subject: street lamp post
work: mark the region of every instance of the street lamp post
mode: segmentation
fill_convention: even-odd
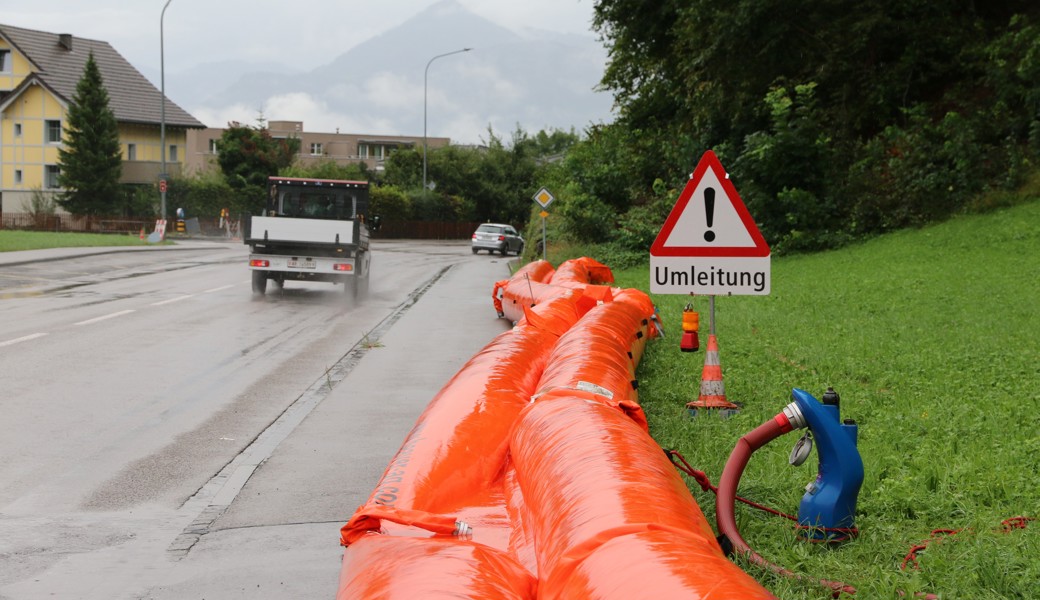
[[[160,192],[161,196],[161,218],[165,221],[167,213],[166,206],[166,181],[167,176],[166,169],[166,146],[165,131],[166,127],[165,118],[165,106],[166,102],[165,93],[164,58],[164,50],[163,25],[165,13],[172,0],[167,0],[161,12],[160,25],[160,62],[161,96],[160,102],[161,126],[160,132],[161,138],[161,172],[160,174],[161,186]]]
[[[431,64],[436,59],[451,55],[470,51],[473,48],[464,48],[462,49],[434,56],[427,63],[424,74],[424,125],[423,148],[423,193],[425,196],[427,189],[427,90],[428,72]]]

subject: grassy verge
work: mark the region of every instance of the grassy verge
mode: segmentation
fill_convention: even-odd
[[[13,230],[0,230],[0,252],[69,247],[148,246],[148,241],[139,239],[139,235],[121,234],[109,234],[25,231]]]
[[[995,599],[1033,598],[1040,573],[1040,520],[1023,530],[1000,533],[1001,520],[1020,515],[1040,517],[1040,321],[1037,317],[1040,275],[1040,201],[985,215],[967,216],[921,230],[901,232],[832,253],[773,259],[771,296],[717,298],[717,331],[727,399],[744,404],[741,414],[730,419],[688,416],[684,405],[698,396],[708,320],[708,298],[692,299],[701,316],[702,353],[681,353],[678,347],[682,308],[691,298],[667,294],[654,297],[669,337],[651,342],[640,366],[640,396],[656,440],[665,448],[675,448],[715,482],[736,440],[783,408],[795,386],[819,396],[831,385],[842,395],[842,416],[856,419],[866,478],[859,499],[857,522],[862,536],[835,549],[797,542],[790,522],[738,505],[738,520],[743,536],[763,557],[809,577],[841,580],[858,587],[860,598],[902,598],[922,590],[949,598]],[[816,476],[815,456],[799,469],[788,466],[787,457],[797,435],[788,435],[755,453],[741,483],[741,495],[794,514],[806,484]],[[752,565],[746,569],[784,600],[830,598],[817,584],[778,577]],[[919,570],[900,570],[905,553],[939,527],[966,530],[921,552]],[[646,267],[615,271],[618,285],[648,290],[650,272]],[[714,523],[714,496],[689,483],[710,522]]]

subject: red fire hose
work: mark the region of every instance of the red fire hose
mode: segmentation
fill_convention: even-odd
[[[730,455],[723,470],[718,488],[716,511],[717,511],[717,525],[720,535],[725,537],[731,544],[734,552],[744,556],[753,563],[785,576],[797,578],[801,576],[767,560],[753,550],[741,536],[735,522],[735,511],[736,491],[741,477],[753,452],[775,439],[795,429],[787,415],[783,411],[740,438]],[[842,593],[855,594],[855,588],[844,583],[827,580],[820,580],[821,584],[834,590],[836,595]]]

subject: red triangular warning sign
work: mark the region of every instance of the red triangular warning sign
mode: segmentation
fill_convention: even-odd
[[[683,190],[650,249],[651,257],[763,257],[771,255],[769,247],[714,152],[709,149],[701,158],[691,178]]]

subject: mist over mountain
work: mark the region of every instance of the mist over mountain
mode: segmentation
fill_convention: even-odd
[[[443,0],[386,32],[366,40],[343,40],[344,52],[307,71],[284,65],[217,61],[186,71],[166,75],[166,94],[209,126],[222,127],[232,120],[254,125],[261,113],[266,120],[301,120],[307,130],[378,135],[422,135],[425,103],[428,135],[448,137],[459,143],[477,143],[486,139],[489,125],[498,136],[508,139],[517,126],[532,134],[542,129],[584,130],[588,125],[612,121],[610,94],[596,91],[606,63],[606,50],[591,32],[586,36],[531,30],[510,30],[472,13],[455,0]],[[307,43],[295,33],[273,43]],[[468,47],[473,50],[429,61],[436,56]],[[424,104],[424,76],[429,66]]]

